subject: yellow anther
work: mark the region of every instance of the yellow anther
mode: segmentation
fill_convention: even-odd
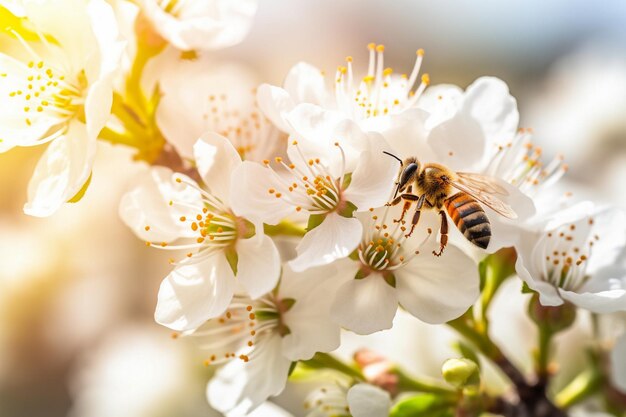
[[[373,50],[376,48],[376,44],[374,43],[369,43],[367,46],[368,49]]]
[[[422,75],[421,79],[423,84],[429,85],[430,83],[430,79],[429,74],[426,73]]]
[[[379,52],[384,52],[385,47],[381,43],[381,45],[376,46],[376,51]]]
[[[418,57],[419,55],[420,57],[424,55],[425,52],[424,49],[420,48],[421,49],[418,49],[416,53]]]
[[[385,68],[383,72],[384,77],[385,76],[388,76],[392,74],[393,73],[393,69],[391,68]]]
[[[353,62],[353,58],[352,56],[348,56],[345,58],[346,62],[350,62],[349,63]]]

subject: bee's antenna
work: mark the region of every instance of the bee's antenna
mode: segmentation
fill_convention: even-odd
[[[392,157],[399,161],[402,166],[402,162],[403,163],[401,159],[395,155],[389,152],[385,151],[383,151],[383,153]]]

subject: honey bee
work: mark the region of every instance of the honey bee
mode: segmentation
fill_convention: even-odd
[[[462,172],[455,172],[440,164],[434,163],[421,164],[415,157],[409,157],[403,161],[392,153],[384,152],[398,160],[401,165],[395,185],[395,192],[392,200],[386,206],[398,205],[404,199],[404,204],[401,216],[396,222],[404,222],[404,218],[413,202],[417,202],[415,212],[411,221],[411,229],[405,236],[410,237],[419,221],[421,212],[424,208],[438,211],[441,219],[439,251],[433,251],[434,256],[441,256],[448,242],[448,224],[446,212],[466,239],[480,248],[487,248],[491,235],[491,224],[480,202],[503,216],[512,219],[518,218],[516,214],[510,206],[500,200],[497,196],[508,196],[507,190],[499,184],[495,178],[478,174]]]

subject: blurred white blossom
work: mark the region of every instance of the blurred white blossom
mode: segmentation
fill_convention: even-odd
[[[248,32],[257,9],[257,0],[140,0],[139,3],[143,13],[152,26],[154,30],[175,47],[184,51],[197,50],[201,51],[225,48],[241,42]]]
[[[96,151],[96,140],[110,113],[112,98],[112,82],[118,66],[124,44],[119,39],[117,24],[111,7],[102,0],[56,0],[48,2],[25,1],[21,3],[25,14],[22,20],[2,10],[7,26],[3,28],[4,37],[0,53],[0,100],[3,110],[0,116],[0,151],[4,152],[16,146],[33,146],[49,143],[48,147],[38,163],[28,188],[28,201],[24,208],[25,213],[36,216],[47,216],[55,212],[61,205],[74,197],[89,180]]]

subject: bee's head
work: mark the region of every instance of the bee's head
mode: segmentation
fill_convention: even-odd
[[[397,184],[397,192],[403,192],[415,179],[419,171],[419,161],[414,157],[409,157],[403,161],[398,177]]]
[[[394,199],[398,193],[403,192],[415,179],[419,171],[419,161],[414,157],[409,157],[403,161],[396,156],[390,153],[384,151],[384,153],[393,157],[399,161],[401,165],[396,182],[396,189],[394,195]]]

